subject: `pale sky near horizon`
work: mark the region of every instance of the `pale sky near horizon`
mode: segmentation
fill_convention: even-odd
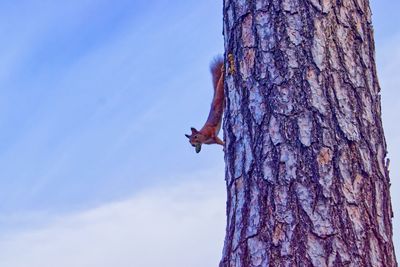
[[[222,251],[225,222],[225,199],[224,166],[222,150],[217,146],[205,146],[200,154],[196,154],[183,135],[191,126],[200,127],[207,115],[212,92],[208,66],[210,59],[223,51],[222,28],[222,1],[172,1],[86,0],[57,1],[18,0],[0,2],[0,164],[0,267],[94,266],[147,267],[216,266]],[[400,252],[400,151],[400,128],[397,117],[400,110],[400,20],[397,14],[400,4],[397,0],[371,1],[376,45],[376,57],[382,93],[383,122],[389,151],[394,217],[394,233],[397,256]]]

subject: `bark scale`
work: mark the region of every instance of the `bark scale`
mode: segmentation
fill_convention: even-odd
[[[227,227],[221,267],[282,266],[397,266],[392,239],[392,213],[389,188],[389,175],[385,160],[387,150],[382,127],[379,88],[374,57],[374,45],[369,0],[224,0],[224,31],[226,58],[225,74],[226,106],[224,123],[227,196]]]

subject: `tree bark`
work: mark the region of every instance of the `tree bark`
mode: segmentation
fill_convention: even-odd
[[[376,71],[371,13],[368,0],[224,0],[225,74],[226,107],[224,123],[227,196],[227,227],[221,267],[282,266],[397,266],[392,239],[392,212],[389,188],[390,184],[388,170],[385,160],[387,150],[382,126],[379,87]]]

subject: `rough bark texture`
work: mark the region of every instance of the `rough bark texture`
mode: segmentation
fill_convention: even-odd
[[[388,170],[385,161],[387,150],[382,127],[379,88],[374,57],[374,45],[369,2],[364,0],[224,0],[224,29],[226,60],[226,110],[224,123],[227,196],[227,228],[221,267],[280,266],[397,266],[392,240],[391,209]]]

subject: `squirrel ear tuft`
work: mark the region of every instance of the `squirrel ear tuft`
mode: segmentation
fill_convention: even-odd
[[[185,134],[186,137],[190,139],[191,136],[187,134]]]
[[[192,134],[198,133],[198,131],[193,127],[191,127]]]

